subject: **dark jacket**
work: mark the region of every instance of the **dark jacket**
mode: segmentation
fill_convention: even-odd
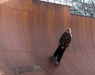
[[[59,41],[60,42],[60,46],[67,47],[68,47],[70,42],[71,42],[72,35],[70,34],[66,34],[68,33],[64,32]]]

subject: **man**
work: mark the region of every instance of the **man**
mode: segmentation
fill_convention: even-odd
[[[66,32],[64,32],[59,41],[59,45],[57,49],[53,55],[52,53],[51,57],[55,58],[53,57],[57,57],[57,62],[55,63],[59,65],[60,63],[61,57],[62,59],[63,54],[67,47],[69,47],[69,45],[71,41],[72,35],[71,34],[71,30],[72,29],[68,28],[67,27]]]

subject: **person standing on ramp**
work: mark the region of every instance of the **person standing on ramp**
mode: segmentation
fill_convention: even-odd
[[[68,27],[61,37],[59,41],[60,44],[59,45],[57,49],[54,54],[51,55],[52,59],[53,58],[57,57],[57,61],[56,64],[59,65],[60,65],[60,61],[63,55],[63,54],[67,47],[69,47],[69,45],[71,41],[72,38],[71,29],[69,28]]]

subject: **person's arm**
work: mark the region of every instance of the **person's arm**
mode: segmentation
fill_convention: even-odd
[[[69,47],[69,43],[71,42],[71,39],[68,39],[65,43],[61,48],[62,49],[65,47]]]
[[[68,47],[69,47],[69,45],[71,41],[71,37],[68,39],[67,40],[65,43],[65,46]]]
[[[61,37],[59,41],[59,44],[61,42],[63,37],[65,36],[65,32],[64,32]]]

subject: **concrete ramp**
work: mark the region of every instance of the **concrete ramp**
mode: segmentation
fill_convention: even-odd
[[[95,75],[95,45],[95,19],[93,18],[86,17],[74,15],[70,14],[70,8],[71,7],[54,4],[42,2],[40,2],[37,0],[0,0],[0,75]],[[65,52],[62,58],[61,62],[59,66],[55,65],[50,57],[51,54],[56,50],[58,46],[58,42],[60,37],[67,27],[70,27],[72,30],[72,35],[73,35],[71,44],[70,45]]]

